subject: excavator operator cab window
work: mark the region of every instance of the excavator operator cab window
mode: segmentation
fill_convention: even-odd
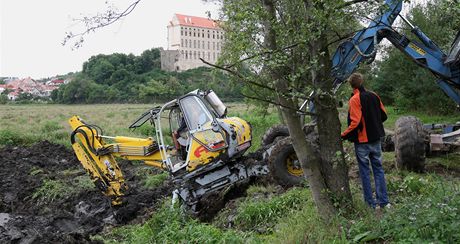
[[[191,133],[196,130],[200,129],[204,126],[212,122],[213,118],[210,112],[207,108],[205,104],[196,96],[189,96],[182,99],[180,103],[187,122],[187,126]]]
[[[219,128],[216,130],[212,123],[214,119],[211,111],[206,104],[204,100],[197,96],[190,95],[181,99],[180,102],[181,107],[186,119],[191,139],[193,138],[193,142],[199,144],[211,152],[217,151],[227,147],[227,145],[223,131]]]

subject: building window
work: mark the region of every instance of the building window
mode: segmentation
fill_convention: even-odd
[[[184,58],[184,50],[182,50],[181,53],[181,57]]]
[[[219,44],[221,43],[217,42],[217,50],[221,49],[220,48],[220,45]]]
[[[185,59],[188,59],[188,53],[189,52],[185,51]]]
[[[193,41],[189,40],[189,48],[193,47],[192,46],[192,42]]]
[[[196,37],[196,29],[193,29],[193,36]]]
[[[196,48],[196,40],[193,40],[193,48]]]
[[[183,34],[183,27],[181,27],[181,37]]]
[[[196,55],[196,51],[193,51],[193,58],[196,59],[197,58]]]
[[[202,48],[205,49],[205,43],[206,42],[202,41]],[[203,54],[203,56],[204,56],[204,55]]]
[[[184,31],[184,35],[187,36],[187,31]],[[182,29],[181,31],[181,36],[182,34]]]
[[[209,51],[210,47],[210,42],[208,40],[208,44],[207,48]]]
[[[206,53],[208,54],[207,57],[208,55],[208,60],[210,60],[210,52]]]
[[[210,37],[210,31],[208,29],[207,36],[209,39]]]
[[[197,44],[197,48],[200,49],[200,41],[198,39]]]
[[[181,41],[181,47],[185,46],[183,45],[184,43],[182,38]]]
[[[198,52],[198,59],[202,58],[201,57],[201,52]]]
[[[202,57],[205,58],[205,52],[203,50],[202,55]]]
[[[213,53],[213,61],[217,60],[216,59],[216,56],[214,51]]]
[[[187,43],[188,43],[186,39],[185,40],[185,47],[188,47]]]

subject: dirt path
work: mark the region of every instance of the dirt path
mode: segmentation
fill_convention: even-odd
[[[71,150],[59,145],[43,141],[29,147],[5,147],[0,150],[0,243],[92,243],[89,237],[103,230],[104,226],[120,225],[141,219],[144,215],[152,210],[159,201],[172,192],[172,184],[166,182],[161,186],[151,190],[142,188],[140,178],[137,173],[144,166],[121,161],[120,164],[128,184],[131,188],[127,206],[117,211],[120,221],[116,221],[108,201],[91,183]]]

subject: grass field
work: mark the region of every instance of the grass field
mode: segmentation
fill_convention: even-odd
[[[78,115],[88,123],[97,125],[104,130],[104,134],[113,136],[118,135],[141,137],[149,135],[145,130],[137,130],[133,131],[128,129],[129,125],[144,112],[153,107],[153,104],[105,104],[83,105],[55,105],[33,104],[31,105],[0,105],[0,145],[19,145],[30,144],[41,140],[45,140],[69,146],[69,140],[70,128],[67,121],[72,115]],[[266,129],[275,124],[279,123],[278,113],[271,109],[272,112],[265,115],[259,114],[254,107],[246,105],[242,103],[230,103],[228,106],[229,115],[240,117],[250,122],[253,128],[253,136],[254,140],[253,145],[260,146],[260,139]],[[431,116],[421,113],[411,113],[419,118],[424,123],[453,123],[460,120],[460,114],[455,116]],[[391,107],[387,107],[389,118],[384,124],[386,129],[393,130],[395,122],[399,117],[408,114],[397,111]],[[342,108],[340,117],[343,122],[341,127],[346,128],[346,108]]]
[[[118,104],[74,105],[47,105],[38,104],[34,105],[0,105],[0,145],[27,145],[42,140],[49,140],[49,141],[70,146],[69,136],[71,131],[67,122],[70,117],[74,115],[78,115],[88,123],[97,125],[104,130],[104,134],[112,136],[119,135],[139,137],[145,137],[148,133],[144,130],[129,130],[128,126],[144,112],[153,107],[153,104]],[[233,103],[228,104],[229,116],[238,116],[246,119],[253,124],[254,130],[254,144],[259,146],[262,133],[270,126],[279,121],[276,113],[265,116],[257,116],[251,108],[243,104]]]

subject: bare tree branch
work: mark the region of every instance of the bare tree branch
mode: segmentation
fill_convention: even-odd
[[[300,111],[299,109],[286,106],[283,105],[279,103],[266,99],[261,98],[259,97],[255,97],[243,94],[242,95],[246,98],[261,101],[277,106],[281,107],[301,113],[307,115],[314,116],[317,114],[315,113],[314,113],[306,111]]]
[[[120,12],[115,8],[111,7],[104,13],[91,17],[84,17],[80,19],[74,19],[74,21],[82,22],[85,26],[86,30],[78,33],[66,32],[66,35],[62,43],[63,46],[67,44],[71,40],[79,37],[80,38],[74,42],[72,49],[81,47],[84,41],[84,36],[90,33],[95,31],[97,29],[110,25],[116,22],[122,18],[130,14],[136,7],[141,0],[136,0],[127,7],[124,11]]]
[[[271,50],[270,51],[266,51],[259,53],[255,54],[240,60],[233,64],[227,65],[226,64],[225,68],[231,68],[238,64],[243,62],[254,58],[260,56],[265,55],[272,54],[276,52],[282,51],[293,48],[299,45],[299,43],[295,43],[275,51]]]
[[[339,8],[343,8],[359,3],[363,2],[367,2],[371,0],[350,0],[352,1],[347,1],[342,4]]]
[[[239,73],[229,68],[220,66],[210,63],[202,58],[199,58],[202,62],[212,67],[226,71],[234,75],[248,83],[262,88],[267,89],[271,91],[275,91],[274,89],[268,86],[255,82],[251,81],[247,79]]]

